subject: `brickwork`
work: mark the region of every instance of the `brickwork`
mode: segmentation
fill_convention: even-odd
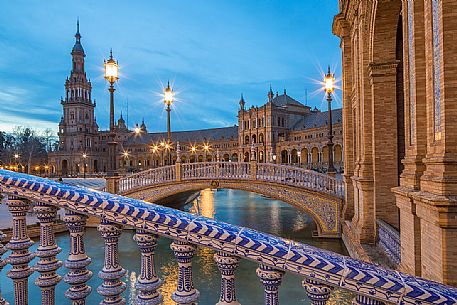
[[[343,229],[343,238],[354,243],[373,243],[378,240],[374,220],[381,219],[400,230],[401,248],[400,270],[457,286],[457,235],[457,201],[457,119],[457,42],[457,2],[450,0],[366,0],[352,1],[344,0],[340,2],[340,12],[334,19],[333,32],[340,37],[343,56],[343,84],[351,84],[343,88],[343,119],[346,162],[344,176],[347,190],[354,190],[354,196],[347,199],[346,206],[354,205],[354,216]],[[348,159],[351,152],[354,158]]]

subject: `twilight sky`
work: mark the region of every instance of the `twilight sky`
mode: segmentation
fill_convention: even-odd
[[[236,113],[241,91],[248,106],[265,104],[269,85],[281,94],[286,87],[287,94],[304,103],[306,89],[308,93],[308,105],[326,110],[326,104],[318,82],[329,63],[338,77],[341,73],[339,39],[331,34],[332,19],[338,10],[338,0],[276,0],[254,1],[241,0],[111,1],[16,0],[3,2],[0,23],[0,131],[11,131],[17,124],[39,129],[50,128],[56,130],[62,113],[60,97],[64,95],[64,82],[71,69],[71,49],[75,41],[76,20],[79,15],[82,41],[86,54],[86,71],[93,84],[92,96],[97,100],[96,117],[100,128],[105,129],[109,123],[107,82],[103,79],[103,62],[112,46],[114,57],[119,61],[121,77],[115,91],[116,117],[123,111],[125,119],[128,107],[130,127],[144,118],[149,131],[162,131],[166,129],[166,114],[159,94],[169,78],[178,94],[172,113],[172,130],[181,130],[228,126],[237,123]],[[334,105],[339,108],[342,103],[338,100]]]

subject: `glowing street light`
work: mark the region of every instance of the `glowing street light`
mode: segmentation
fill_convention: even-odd
[[[164,104],[166,105],[167,117],[167,139],[169,143],[171,140],[171,135],[170,118],[171,106],[174,100],[174,93],[170,85],[169,80],[167,86],[164,90]]]
[[[191,148],[191,152],[194,153],[196,153],[197,149],[195,146],[192,146]]]
[[[85,153],[84,152],[82,156],[83,158],[83,177],[85,180],[86,176],[86,168],[87,164],[86,163],[87,154]]]
[[[335,79],[334,74],[332,74],[330,70],[330,66],[328,66],[328,73],[325,75],[324,80],[325,85],[324,89],[327,95],[328,107],[328,141],[327,145],[328,147],[328,168],[327,173],[330,175],[334,175],[336,171],[333,164],[333,145],[332,117],[331,103],[332,101],[332,94],[335,88]]]
[[[141,128],[136,125],[136,127],[134,128],[134,132],[137,136],[138,135],[141,133]]]
[[[115,176],[117,164],[116,159],[116,147],[117,143],[115,142],[114,115],[114,83],[119,79],[118,68],[119,68],[118,63],[112,56],[112,50],[110,50],[110,55],[109,59],[104,61],[104,71],[105,69],[104,77],[109,83],[110,85],[108,90],[110,94],[110,132],[109,136],[110,140],[108,144],[109,148],[108,153],[109,160],[108,165],[108,176]]]

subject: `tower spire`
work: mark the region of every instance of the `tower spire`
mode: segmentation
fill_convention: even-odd
[[[273,99],[274,95],[272,89],[271,82],[270,84],[270,88],[268,94],[268,100],[270,103]]]

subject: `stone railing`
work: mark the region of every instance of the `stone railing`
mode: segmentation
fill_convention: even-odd
[[[41,297],[35,296],[45,305],[55,304],[56,285],[63,279],[56,272],[63,264],[68,271],[63,280],[70,285],[65,295],[73,305],[85,304],[87,295],[96,291],[104,298],[103,304],[126,304],[122,295],[126,288],[123,278],[126,272],[122,266],[118,256],[119,239],[125,225],[136,230],[135,238],[140,252],[141,268],[136,285],[137,296],[134,304],[159,304],[163,301],[159,288],[162,282],[156,274],[154,260],[155,249],[159,238],[173,239],[171,247],[178,264],[177,287],[171,298],[179,305],[197,304],[200,294],[193,283],[192,260],[197,246],[210,248],[216,251],[214,258],[221,274],[220,304],[238,305],[235,290],[235,274],[240,258],[258,263],[257,274],[264,287],[264,305],[279,305],[278,293],[284,272],[290,272],[303,277],[302,285],[312,304],[321,305],[326,303],[332,290],[336,288],[350,291],[355,295],[353,304],[457,304],[457,289],[395,271],[385,269],[314,247],[248,229],[126,197],[76,187],[37,177],[0,170],[0,185],[2,193],[7,196],[7,203],[12,219],[13,234],[6,246],[12,253],[4,260],[0,260],[0,268],[8,264],[12,266],[6,275],[14,282],[0,281],[2,285],[13,284],[15,305],[28,305],[28,278],[35,272],[40,273],[35,283],[41,290]],[[102,219],[98,229],[104,240],[105,254],[103,267],[97,274],[104,281],[98,288],[87,286],[94,272],[90,270],[91,261],[84,249],[84,237],[86,220],[89,215]],[[65,208],[64,220],[69,230],[70,252],[63,263],[55,257],[61,251],[53,237],[57,210]],[[32,242],[27,234],[25,214],[33,204],[41,229],[39,246],[35,254],[29,251]],[[33,267],[29,264],[36,255],[39,259]],[[0,255],[5,253],[5,248],[0,244]],[[6,304],[6,300],[0,296],[0,304]]]
[[[400,235],[398,231],[390,225],[379,219],[376,220],[378,231],[378,246],[382,248],[382,249],[393,263],[396,265],[400,264],[401,258],[401,254]]]
[[[272,163],[258,163],[254,162],[213,162],[191,163],[182,163],[178,162],[174,165],[150,169],[139,173],[124,177],[119,180],[119,192],[124,193],[137,188],[165,183],[199,179],[224,179],[247,180],[255,180],[283,184],[294,187],[306,189],[323,193],[340,198],[344,197],[344,185],[342,181],[328,175],[305,169],[292,166],[271,164]]]

